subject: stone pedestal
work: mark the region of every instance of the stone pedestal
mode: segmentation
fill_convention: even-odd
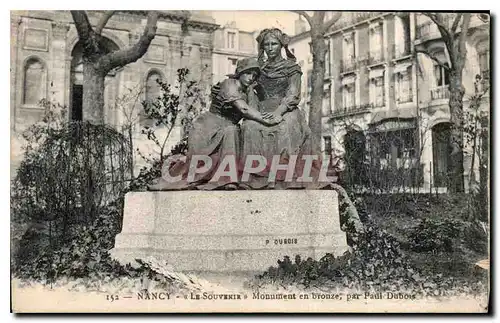
[[[115,248],[111,250],[112,257],[123,263],[134,263],[134,259],[152,256],[167,261],[176,271],[215,272],[262,272],[287,255],[293,260],[297,254],[304,259],[311,257],[318,260],[327,253],[340,255],[347,250],[346,235],[340,229],[337,192],[333,191],[319,190],[261,190],[259,191],[190,191],[168,192],[134,192],[126,194],[123,227],[122,232],[116,237]]]

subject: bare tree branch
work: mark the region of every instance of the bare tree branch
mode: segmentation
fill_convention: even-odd
[[[71,11],[71,14],[75,24],[79,38],[81,41],[85,41],[89,39],[92,31],[92,27],[85,11],[78,10],[80,11]]]
[[[457,14],[451,28],[451,31],[453,35],[456,33],[458,26],[459,23],[463,15],[462,13],[457,13]]]
[[[424,15],[430,18],[437,26],[443,38],[452,39],[452,37],[448,29],[445,25],[442,20],[442,16],[432,13],[421,13]]]
[[[324,23],[324,25],[322,33],[326,33],[341,17],[342,16],[342,12],[335,12],[334,16],[328,21]]]
[[[438,14],[432,13],[422,13],[431,19],[435,23],[439,30],[443,41],[448,51],[450,58],[450,63],[452,70],[456,63],[456,50],[454,47],[454,36],[443,22],[442,16]]]
[[[312,21],[312,17],[305,11],[301,10],[292,10],[292,12],[294,12],[304,17],[308,22],[311,27],[313,25]]]
[[[113,16],[116,11],[114,11],[108,10],[110,11],[105,11],[105,12],[97,24],[97,25],[95,28],[95,32],[100,35],[102,31],[111,17]]]
[[[158,11],[150,11],[148,14],[147,23],[143,33],[138,42],[131,47],[113,52],[110,53],[102,57],[99,62],[99,66],[103,73],[107,74],[111,70],[117,67],[120,67],[136,61],[145,54],[151,42],[154,38],[156,34],[158,15]]]
[[[433,55],[432,55],[428,52],[423,50],[415,49],[415,53],[421,53],[425,55],[431,59],[435,62],[440,66],[449,71],[450,69],[450,67],[441,62],[438,58]]]

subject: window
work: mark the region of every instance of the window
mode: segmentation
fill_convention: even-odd
[[[155,102],[156,102],[161,95],[161,85],[157,82],[162,80],[162,76],[159,72],[155,71],[151,71],[148,75],[146,80],[145,87],[145,99],[144,103],[149,107]],[[141,125],[146,126],[154,126],[154,121],[147,116],[144,108],[144,106],[139,114],[139,121]]]
[[[231,49],[235,49],[236,33],[234,32],[228,32],[227,35],[227,48]]]
[[[412,100],[412,89],[411,84],[412,80],[411,77],[411,73],[407,72],[409,71],[407,70],[404,71],[396,74],[396,100],[398,103],[402,103],[411,102]]]
[[[381,61],[383,57],[383,51],[382,53],[383,43],[383,31],[382,26],[379,22],[378,24],[371,27],[370,30],[370,40],[369,38],[370,54],[371,62],[369,63],[373,63]]]
[[[44,64],[37,59],[33,58],[27,61],[24,70],[23,98],[23,104],[30,105],[36,105],[45,97],[46,93],[46,72]]]
[[[344,109],[349,110],[354,108],[356,104],[355,95],[355,83],[349,83],[351,84],[346,84],[343,89],[343,105]]]
[[[344,71],[354,68],[355,64],[356,55],[355,42],[355,33],[353,32],[345,36],[343,44],[343,56],[344,62],[343,67]]]
[[[325,56],[325,77],[329,77],[330,75],[331,64],[330,63],[330,45],[328,41],[327,46],[327,48]]]
[[[479,53],[479,66],[481,75],[483,79],[489,79],[489,74],[490,69],[489,65],[490,61],[490,55],[489,50],[485,50],[485,51]]]
[[[149,103],[155,102],[161,95],[160,85],[158,83],[162,78],[161,74],[155,71],[153,71],[149,73],[149,74],[146,81],[146,86],[145,91],[146,101]]]
[[[449,74],[448,70],[443,67],[439,65],[434,65],[434,73],[436,81],[436,87],[433,89],[431,89],[431,100],[444,99],[449,99],[449,92],[448,88],[449,84]],[[448,63],[444,63],[444,65],[449,66]]]
[[[436,83],[438,87],[444,87],[449,85],[449,75],[448,70],[443,67],[439,65],[435,65],[434,68],[435,75],[436,79]],[[449,64],[448,63],[444,63],[444,65],[449,66]]]
[[[355,37],[355,33],[353,32],[350,37],[347,43],[347,45],[348,51],[347,49],[348,57],[351,58],[355,58],[356,56],[356,50]]]
[[[433,175],[434,185],[438,187],[442,187],[446,186],[451,158],[450,157],[452,150],[449,139],[451,130],[449,123],[440,123],[432,127],[432,145],[433,161],[432,165],[433,169]]]
[[[401,17],[397,17],[395,21],[395,37],[394,54],[396,58],[408,55],[410,52],[411,41],[410,34],[410,19],[408,15]]]
[[[385,85],[384,78],[383,76],[371,79],[370,90],[370,102],[376,107],[381,107],[385,106]]]
[[[228,74],[232,74],[235,73],[237,64],[237,59],[233,58],[228,58],[228,68],[227,72]]]
[[[406,130],[401,130],[400,136],[401,136],[400,146],[398,148],[398,157],[401,158],[412,158],[416,157],[416,143],[415,139],[416,133],[415,129],[404,129]]]

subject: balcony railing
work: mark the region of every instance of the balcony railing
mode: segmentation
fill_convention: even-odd
[[[346,115],[360,113],[366,112],[373,108],[373,104],[364,104],[362,105],[341,106],[336,108],[335,108],[332,114],[334,116]]]
[[[431,99],[434,100],[445,99],[449,99],[450,97],[450,92],[448,87],[447,86],[445,87],[439,87],[431,90]]]
[[[346,59],[342,60],[341,65],[341,72],[343,73],[350,72],[356,69],[357,63],[357,61],[355,57],[353,57]]]
[[[366,20],[375,18],[383,15],[387,13],[385,12],[373,12],[367,11],[369,12],[353,12],[342,16],[339,20],[334,26],[332,30],[340,30],[346,27],[355,25],[358,23]]]

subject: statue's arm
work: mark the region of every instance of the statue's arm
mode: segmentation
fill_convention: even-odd
[[[234,79],[228,79],[223,81],[220,87],[220,90],[217,95],[219,100],[224,103],[224,107],[238,110],[244,118],[256,121],[267,126],[272,126],[277,124],[282,121],[281,117],[276,117],[272,115],[261,114],[258,109],[256,100],[252,100],[256,102],[247,102],[248,97],[246,97],[241,91],[241,85],[239,81]],[[247,92],[251,91],[253,90],[249,88]]]
[[[278,124],[280,120],[277,120],[273,118],[264,118],[264,116],[256,109],[243,100],[239,99],[241,100],[237,100],[232,103],[233,107],[238,110],[242,114],[244,118],[255,121],[267,126],[270,126]]]
[[[301,73],[295,73],[289,77],[289,86],[286,93],[285,97],[281,101],[280,105],[277,110],[281,115],[282,115],[297,108],[301,98]]]

